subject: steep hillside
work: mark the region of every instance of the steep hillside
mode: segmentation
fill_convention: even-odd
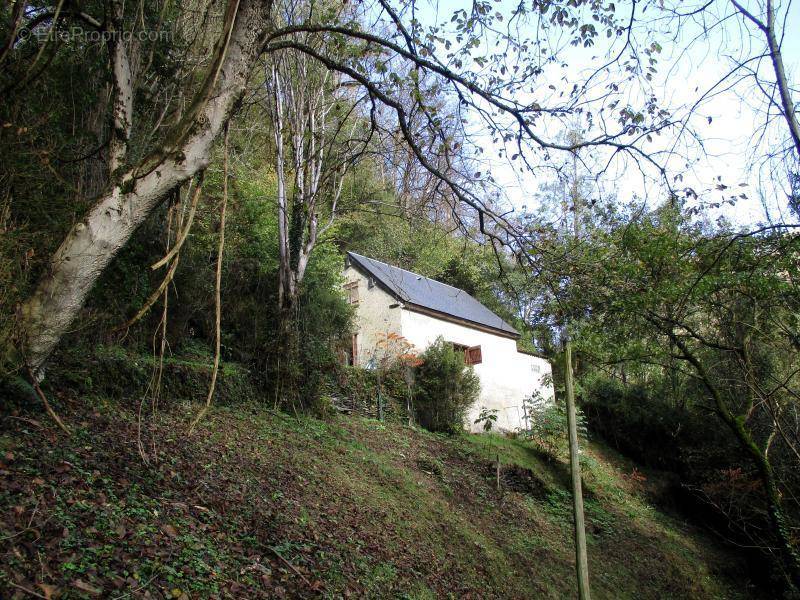
[[[0,442],[0,598],[55,597],[163,598],[238,597],[553,598],[574,597],[570,501],[564,464],[548,462],[525,442],[490,436],[443,437],[404,427],[353,417],[335,417],[327,421],[274,413],[259,405],[216,408],[192,438],[185,436],[186,424],[193,408],[185,404],[161,412],[154,435],[143,438],[145,448],[156,457],[146,465],[138,454],[136,411],[128,405],[75,403],[62,409],[74,434],[68,439],[41,414],[5,414]],[[599,447],[591,447],[585,456],[590,560],[593,588],[596,598],[737,598],[758,596],[744,579],[742,562],[710,538],[649,505],[643,475]],[[502,469],[501,492],[496,489],[495,459],[499,453]]]

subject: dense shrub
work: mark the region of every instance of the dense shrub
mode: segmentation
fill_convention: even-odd
[[[153,383],[159,364],[158,355],[136,352],[119,345],[109,346],[99,345],[90,350],[83,346],[60,348],[52,361],[43,386],[46,391],[56,397],[82,396],[102,401],[109,399],[137,404],[144,398],[151,399],[154,393]],[[213,358],[211,349],[197,344],[178,357],[166,356],[163,361],[158,404],[166,407],[177,402],[203,400],[207,392]],[[242,364],[224,361],[220,366],[214,400],[218,405],[257,400],[261,395],[254,384],[251,372]]]
[[[621,452],[648,466],[684,473],[691,469],[694,455],[701,453],[711,468],[727,468],[730,448],[717,428],[708,428],[707,418],[688,408],[668,399],[666,395],[659,393],[655,386],[633,385],[624,385],[619,382],[599,377],[587,379],[583,388],[583,406],[590,429],[600,435]],[[722,448],[725,452],[719,457]]]
[[[566,407],[563,403],[537,394],[525,400],[529,417],[529,429],[523,433],[528,437],[548,455],[554,458],[567,454],[568,448],[568,424]],[[587,439],[587,423],[586,418],[582,410],[576,406],[576,425],[579,437]]]
[[[672,472],[676,476],[673,484],[661,491],[655,500],[662,505],[678,509],[703,525],[719,532],[734,543],[751,548],[747,552],[754,565],[754,574],[760,578],[779,577],[759,549],[770,543],[768,513],[757,472],[749,458],[719,424],[702,402],[702,391],[683,386],[674,394],[668,383],[654,378],[647,384],[626,384],[600,376],[589,376],[584,379],[582,402],[590,431],[638,463]]]
[[[400,369],[392,369],[382,373],[380,385],[378,379],[378,373],[374,370],[357,367],[338,365],[335,371],[335,376],[324,383],[322,393],[330,397],[336,408],[351,413],[373,418],[382,416],[385,421],[406,422],[408,417],[406,408],[408,393],[407,385]]]
[[[270,405],[274,405],[281,353],[277,337],[278,321],[277,297],[278,281],[277,215],[273,204],[264,200],[274,195],[274,175],[267,168],[238,177],[230,189],[222,276],[222,362],[240,364],[248,373],[248,378]],[[83,327],[67,344],[91,349],[101,345],[119,346],[132,355],[154,355],[154,339],[160,343],[160,326],[164,303],[160,299],[145,317],[128,330],[113,334],[111,329],[135,314],[164,277],[163,270],[153,271],[149,266],[164,255],[168,205],[164,205],[146,222],[103,275],[88,300],[82,319],[92,318],[92,327]],[[181,253],[181,259],[169,292],[166,344],[169,369],[182,369],[181,363],[212,364],[215,329],[214,288],[219,219],[215,206],[221,196],[221,173],[209,172],[193,226]],[[335,245],[322,242],[313,253],[293,316],[298,343],[298,355],[292,366],[301,385],[296,394],[310,407],[318,400],[323,381],[337,367],[336,342],[349,336],[352,309],[344,299],[341,289],[342,258]],[[122,386],[132,390],[149,383],[149,367]],[[197,376],[191,397],[203,399],[209,376]],[[198,348],[206,355],[192,358]]]
[[[463,430],[467,410],[478,398],[480,391],[479,379],[472,369],[464,364],[463,354],[456,352],[452,346],[440,337],[420,356],[423,362],[416,370],[414,402],[415,416],[418,423],[431,431],[454,433]]]

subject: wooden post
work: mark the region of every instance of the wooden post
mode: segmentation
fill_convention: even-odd
[[[590,600],[587,551],[579,457],[579,450],[577,430],[573,380],[571,343],[568,332],[566,333],[564,358],[565,366],[565,384],[569,440],[570,465],[572,485],[575,534],[576,566],[578,582],[579,600]]]
[[[563,329],[564,341],[564,355],[565,389],[567,412],[571,477],[575,533],[576,570],[578,582],[579,600],[590,600],[590,595],[584,513],[579,458],[579,450],[574,392],[571,339],[566,322]],[[572,151],[572,178],[569,195],[573,205],[573,232],[575,240],[579,240],[581,236],[581,215],[582,201],[577,165],[577,151]],[[580,133],[573,129],[569,134],[570,141],[576,144],[582,140]]]
[[[501,489],[501,465],[499,452],[496,457],[496,485],[498,493]]]

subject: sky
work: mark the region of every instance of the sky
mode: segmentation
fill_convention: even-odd
[[[703,147],[686,143],[677,146],[684,158],[670,160],[667,164],[672,175],[682,173],[683,180],[675,183],[676,188],[690,188],[700,195],[689,202],[705,202],[704,216],[712,220],[722,216],[744,228],[766,220],[763,197],[773,219],[791,219],[785,212],[785,195],[762,177],[751,163],[787,129],[784,123],[778,122],[779,128],[773,127],[766,143],[759,147],[753,143],[753,133],[763,120],[764,97],[748,81],[710,99],[699,106],[690,123],[703,141]],[[641,40],[657,40],[662,48],[651,86],[653,94],[676,115],[693,105],[699,95],[728,70],[737,56],[753,56],[763,44],[761,38],[749,38],[741,19],[729,18],[723,26],[698,39],[701,29],[698,23],[685,22],[679,31],[674,31],[675,22],[636,31]],[[476,118],[466,126],[491,159],[490,164],[492,174],[504,192],[508,203],[517,209],[535,209],[534,191],[550,177],[545,170],[532,173],[507,159],[496,159],[498,148],[482,131],[482,126]],[[631,162],[617,161],[595,185],[598,195],[613,194],[622,203],[634,200],[652,206],[666,198],[667,188],[653,172],[644,177]],[[600,44],[588,50],[569,47],[562,51],[565,65],[546,66],[545,75],[559,90],[568,88],[619,48],[619,41],[613,46],[606,45],[601,35]],[[784,0],[779,6],[779,16],[787,15],[782,51],[789,81],[797,84],[800,73],[800,2],[789,4]],[[425,24],[444,23],[462,3],[450,1],[425,5],[416,16]],[[710,203],[734,192],[748,196],[731,206],[709,207]],[[643,148],[647,150],[664,149],[675,137],[668,132]],[[590,169],[600,163],[602,152],[592,152],[585,160]],[[495,5],[508,16],[512,3],[503,0]],[[631,5],[623,0],[617,7],[618,14],[628,14]],[[765,59],[759,72],[771,78],[771,64]],[[730,10],[726,0],[717,0],[716,11]],[[752,0],[744,6],[758,14],[758,5]],[[552,127],[545,133],[552,138],[561,133]],[[728,186],[723,193],[715,188],[720,182]],[[534,31],[531,25],[522,33],[532,35]],[[630,98],[634,103],[642,98],[634,93]],[[685,2],[679,5],[685,10],[693,4]],[[530,93],[532,98],[541,93],[537,90]],[[800,103],[800,92],[793,99]],[[492,48],[480,48],[477,54]]]

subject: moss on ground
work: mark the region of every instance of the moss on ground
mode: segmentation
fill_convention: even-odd
[[[75,433],[66,439],[41,413],[4,414],[0,439],[0,598],[30,596],[168,598],[222,597],[509,598],[574,598],[571,513],[566,464],[548,459],[525,441],[490,435],[447,437],[368,419],[340,417],[327,421],[272,412],[257,403],[217,407],[190,439],[185,432],[195,406],[178,403],[145,424],[139,436],[135,403],[91,401],[60,406]],[[595,598],[758,598],[758,592],[744,578],[743,561],[703,533],[659,511],[648,501],[648,476],[599,445],[591,445],[583,455],[592,586]],[[496,490],[495,462],[499,454],[502,471],[502,490]]]

